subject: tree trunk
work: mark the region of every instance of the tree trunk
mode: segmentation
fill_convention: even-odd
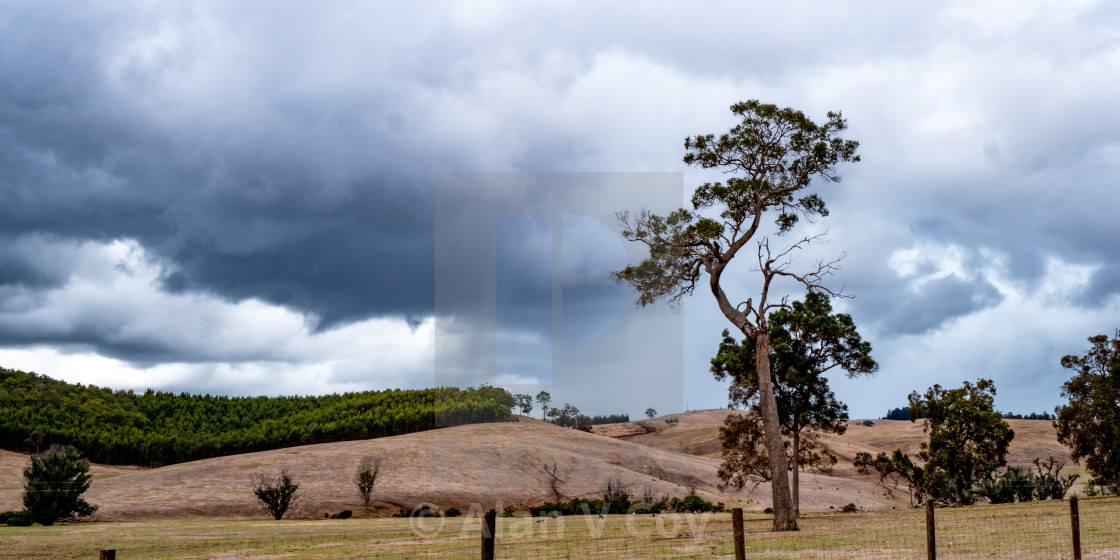
[[[763,428],[772,476],[771,480],[774,515],[773,528],[776,531],[798,530],[789,488],[788,463],[782,438],[779,419],[771,377],[769,359],[770,341],[769,332],[757,335],[755,342],[756,362],[759,384],[759,391]]]
[[[794,518],[798,520],[800,516],[799,505],[799,430],[794,430],[792,437],[792,449],[793,453],[792,470],[792,481],[791,485],[793,506]]]

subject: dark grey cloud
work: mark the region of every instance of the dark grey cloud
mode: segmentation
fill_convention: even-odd
[[[1084,319],[1116,302],[1120,287],[1117,220],[1118,135],[1115,7],[1022,5],[1009,14],[994,6],[965,3],[919,6],[874,2],[793,6],[608,6],[597,4],[449,6],[275,3],[265,10],[252,3],[86,6],[10,2],[0,15],[0,347],[79,349],[155,368],[168,361],[199,365],[174,383],[212,385],[206,363],[320,360],[331,352],[284,351],[285,344],[331,347],[370,342],[344,329],[380,318],[408,319],[390,339],[429,329],[445,333],[434,353],[445,380],[477,380],[479,371],[496,372],[494,348],[508,341],[518,351],[497,352],[516,375],[558,367],[603,376],[609,349],[563,355],[546,353],[607,328],[639,350],[611,350],[616,355],[642,354],[637,328],[617,317],[629,299],[601,276],[618,265],[617,248],[589,229],[563,227],[562,252],[545,254],[540,228],[511,226],[506,235],[470,239],[474,218],[500,206],[516,217],[537,204],[503,188],[474,192],[441,224],[436,179],[445,172],[683,171],[686,189],[716,176],[682,166],[680,142],[685,135],[724,131],[732,124],[726,105],[750,97],[798,107],[818,118],[831,108],[844,110],[865,161],[842,170],[846,181],[822,193],[832,209],[830,244],[806,253],[804,261],[851,251],[837,282],[858,298],[842,305],[882,341],[884,365],[911,355],[900,341],[941,336],[946,329],[1040,300]],[[612,211],[645,207],[647,194],[599,188],[575,196],[608,226]],[[702,376],[722,317],[693,312],[687,370]],[[293,344],[276,332],[239,350],[205,334],[210,322],[242,334],[272,322],[300,332]],[[440,253],[442,234],[500,248],[501,257]],[[182,317],[142,329],[143,318],[166,306]],[[944,271],[946,247],[961,252],[960,270]],[[155,278],[155,291],[121,280],[132,266],[137,279]],[[903,274],[890,263],[916,250],[912,269]],[[721,406],[720,387],[689,397]],[[335,377],[352,382],[366,373],[350,364]],[[749,265],[728,280],[749,285]],[[424,322],[434,314],[447,321],[442,330]],[[703,295],[688,302],[695,310],[711,304]],[[459,282],[460,291],[440,292],[443,282]]]

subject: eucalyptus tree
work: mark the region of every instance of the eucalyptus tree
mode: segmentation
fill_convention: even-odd
[[[923,395],[913,391],[909,396],[909,411],[912,422],[924,417],[924,429],[929,435],[929,441],[922,443],[917,457],[924,461],[927,478],[936,471],[944,472],[951,483],[956,503],[962,505],[971,498],[969,494],[975,483],[990,476],[996,469],[1005,465],[1008,447],[1014,436],[1014,432],[993,405],[996,390],[993,381],[980,378],[975,385],[967,381],[959,389],[945,389],[936,384]]]
[[[1092,346],[1084,356],[1066,355],[1061,360],[1061,366],[1076,373],[1062,387],[1061,394],[1068,399],[1068,403],[1055,409],[1057,417],[1054,423],[1059,441],[1068,447],[1075,462],[1083,461],[1086,467],[1101,483],[1111,483],[1120,489],[1120,329],[1111,340],[1104,334],[1088,338]]]
[[[833,314],[829,297],[823,293],[808,293],[805,298],[770,314],[771,344],[770,366],[781,431],[790,440],[789,467],[792,473],[792,498],[795,515],[799,514],[799,471],[803,465],[827,470],[837,459],[818,442],[827,433],[844,434],[848,418],[847,407],[836,399],[824,374],[837,369],[850,377],[873,374],[879,366],[871,356],[871,345],[862,339],[851,316],[843,313]],[[724,457],[719,473],[723,481],[742,488],[748,475],[768,480],[775,472],[768,468],[768,452],[764,449],[765,435],[757,432],[761,423],[739,415],[730,415],[720,431]],[[725,329],[716,357],[711,360],[711,370],[717,380],[731,379],[730,400],[732,405],[746,409],[749,416],[760,416],[760,385],[756,367],[755,345],[748,339],[738,344]]]
[[[840,113],[829,112],[825,121],[818,125],[799,111],[752,100],[731,105],[731,112],[742,120],[725,134],[686,137],[684,163],[731,174],[726,181],[702,183],[693,193],[691,210],[682,208],[663,216],[644,210],[635,215],[625,211],[618,214],[625,239],[647,245],[650,255],[640,263],[613,273],[614,280],[635,287],[639,306],[665,299],[674,307],[693,292],[706,273],[708,287],[725,317],[755,344],[761,413],[771,469],[776,475],[772,477],[774,530],[797,530],[784,458],[781,430],[770,374],[770,332],[766,317],[771,311],[787,306],[786,299],[771,296],[772,283],[779,278],[793,280],[809,290],[837,295],[822,284],[835,269],[838,261],[819,261],[801,273],[792,268],[792,255],[818,238],[806,237],[777,246],[762,230],[763,217],[773,215],[778,240],[783,241],[801,217],[827,216],[826,204],[819,195],[805,192],[815,180],[838,182],[837,164],[858,161],[858,143],[838,136],[847,126]],[[727,295],[723,279],[729,266],[748,244],[754,244],[754,259],[741,258],[745,270],[757,263],[758,285],[749,297]]]

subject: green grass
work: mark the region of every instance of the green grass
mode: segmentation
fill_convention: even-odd
[[[479,554],[479,519],[462,517],[412,524],[409,519],[291,520],[284,521],[232,519],[64,524],[51,527],[0,527],[0,558],[68,560],[97,558],[99,548],[116,548],[118,559],[262,559],[477,558]],[[497,558],[579,558],[583,559],[650,558],[732,558],[730,514],[707,515],[609,516],[602,521],[595,516],[554,519],[499,519]],[[771,533],[765,516],[748,514],[745,525],[747,556],[761,558],[925,558],[925,511],[906,509],[863,513],[806,515],[800,522],[801,532]],[[937,509],[937,541],[939,558],[1070,558],[1071,542],[1068,501]],[[1086,558],[1120,556],[1120,498],[1081,499],[1082,544]]]

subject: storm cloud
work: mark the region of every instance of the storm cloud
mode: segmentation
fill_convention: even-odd
[[[679,205],[697,184],[720,176],[681,164],[683,137],[723,131],[733,124],[727,105],[750,98],[796,107],[819,119],[829,110],[843,110],[863,161],[840,170],[845,180],[820,187],[832,215],[802,231],[828,226],[828,243],[805,253],[800,263],[848,252],[836,282],[856,299],[839,301],[879,352],[878,392],[838,382],[856,414],[878,414],[913,390],[985,375],[1022,387],[1004,408],[1053,407],[1062,375],[1057,359],[1082,350],[1086,336],[1114,330],[1120,305],[1120,112],[1120,13],[1101,2],[937,3],[918,5],[872,2],[742,6],[735,4],[608,6],[595,3],[448,5],[241,3],[70,5],[11,1],[0,12],[0,364],[104,385],[238,393],[326,392],[364,388],[500,381],[525,388],[550,387],[592,412],[614,412],[610,397],[577,388],[618,372],[617,386],[637,386],[655,368],[660,382],[616,407],[723,407],[726,393],[705,370],[726,322],[701,293],[679,315],[631,306],[632,295],[600,281],[605,271],[641,253],[602,236],[614,211],[659,205],[635,186],[620,190],[596,183],[567,203],[548,206],[519,200],[507,177],[550,177],[564,185],[621,174],[677,175]],[[640,325],[681,323],[678,361],[656,365]],[[505,175],[508,182],[461,197],[438,187],[443,179]],[[743,300],[751,296],[753,278],[746,263],[728,279]],[[457,235],[490,252],[449,252]],[[484,214],[494,237],[475,237]]]

